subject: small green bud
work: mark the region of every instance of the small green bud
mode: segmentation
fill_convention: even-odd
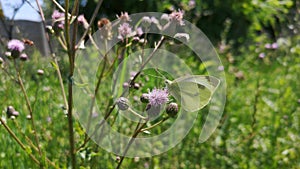
[[[124,97],[120,97],[117,101],[116,103],[119,109],[125,111],[123,110],[127,110],[129,107],[129,100],[128,99]]]
[[[178,111],[178,107],[177,103],[176,103],[173,102],[169,104],[166,108],[166,113],[171,117],[175,117],[177,115]]]

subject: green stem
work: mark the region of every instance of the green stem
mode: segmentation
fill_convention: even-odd
[[[154,55],[154,54],[162,44],[165,39],[165,38],[163,35],[160,40],[157,44],[152,52],[146,60],[141,66],[139,70],[130,82],[130,83],[132,86],[134,82],[144,68],[147,64],[152,58]]]
[[[36,151],[38,151],[38,149],[34,144],[30,138],[23,132],[22,131],[18,123],[16,122],[18,121],[13,120],[15,121],[13,121],[15,125],[19,131],[23,136],[27,142],[31,147],[32,148]],[[46,161],[55,168],[58,168],[55,164],[46,157],[45,156]]]
[[[0,120],[1,123],[7,131],[14,139],[26,153],[27,151],[25,150],[27,150],[26,146],[23,144],[15,134],[9,127],[10,126],[7,126],[5,122],[1,117]],[[29,153],[27,153],[32,160],[37,164],[40,166],[40,162],[38,161],[36,157]]]
[[[119,169],[120,168],[125,157],[130,147],[135,139],[141,131],[144,126],[146,125],[147,121],[144,123],[142,123],[142,124],[139,128],[139,126],[141,123],[138,123],[137,127],[134,133],[129,141],[129,143],[128,143],[122,156],[121,157],[121,158],[116,168],[117,169]]]
[[[51,44],[48,32],[46,32],[46,38],[48,42],[49,48],[51,55],[52,58],[55,64],[55,69],[57,73],[59,81],[62,94],[64,103],[64,107],[67,111],[68,107],[67,98],[65,93],[64,84],[62,79],[61,72],[59,68],[57,59],[55,53],[53,51],[52,44]],[[40,5],[38,0],[36,0],[36,3],[38,7],[40,15],[41,15],[43,26],[46,27],[46,23],[43,11],[41,5]],[[56,4],[57,2],[54,0],[52,1]],[[64,44],[63,47],[64,48],[66,48]],[[63,9],[61,6],[60,7]]]
[[[17,73],[18,84],[20,85],[21,89],[25,99],[27,108],[28,108],[31,118],[31,123],[36,143],[38,148],[38,152],[39,152],[41,159],[43,155],[42,154],[39,144],[39,140],[37,134],[35,123],[34,119],[33,112],[28,96],[26,90],[24,86],[23,81],[20,75],[20,71],[17,67],[15,59],[14,62],[14,66]]]
[[[74,71],[74,59],[75,53],[74,48],[76,47],[71,47],[71,42],[69,29],[70,27],[70,23],[68,18],[69,0],[65,0],[65,35],[66,39],[67,53],[68,53],[70,66],[69,67],[69,74],[68,93],[68,125],[69,139],[71,160],[71,165],[73,169],[77,168],[76,167],[76,160],[75,141],[74,136],[73,117],[73,83],[71,78],[73,77]],[[76,6],[78,7],[79,6],[75,5]]]
[[[165,117],[163,119],[156,123],[146,128],[141,129],[142,132],[148,130],[149,130],[161,124],[168,119],[169,119],[169,116]]]
[[[133,110],[130,108],[128,108],[128,112],[129,111],[140,118],[144,120],[148,120],[148,118],[141,115],[137,113]]]

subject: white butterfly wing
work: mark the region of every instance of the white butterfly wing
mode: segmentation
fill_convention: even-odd
[[[217,78],[211,76],[195,75],[188,75],[190,76],[186,76],[173,80],[175,81],[169,82],[168,88],[170,93],[176,100],[181,102],[181,104],[182,108],[189,112],[193,112],[197,111],[201,109],[208,104],[215,90],[218,86],[220,82]]]

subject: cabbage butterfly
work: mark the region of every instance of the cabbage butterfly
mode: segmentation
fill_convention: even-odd
[[[186,75],[188,76],[181,77],[176,79],[172,81],[168,80],[164,81],[166,82],[169,93],[179,102],[181,102],[181,105],[183,109],[189,112],[193,112],[197,111],[201,109],[208,104],[211,98],[211,97],[218,86],[220,82],[220,80],[212,76],[198,75]]]

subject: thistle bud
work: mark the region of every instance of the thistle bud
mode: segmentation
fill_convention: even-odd
[[[135,87],[133,88],[138,90],[140,88],[140,84],[138,83],[134,83],[133,87]]]
[[[37,72],[38,75],[43,75],[44,73],[45,72],[41,69],[37,70]]]
[[[0,56],[0,65],[2,65],[4,61]]]
[[[120,156],[117,156],[116,158],[116,162],[120,162],[121,159]]]
[[[146,16],[145,15],[142,19],[142,25],[147,28],[150,26],[151,26],[152,21],[150,17]]]
[[[140,98],[140,101],[143,103],[149,103],[149,95],[147,93],[143,93]]]
[[[172,103],[169,104],[166,109],[166,113],[171,117],[175,117],[177,115],[178,111],[178,107],[177,103],[172,102]]]
[[[29,113],[26,117],[27,120],[31,120],[32,118],[30,114]]]
[[[13,117],[13,113],[15,112],[15,110],[13,106],[8,106],[7,109],[6,113],[9,119],[12,115]]]
[[[28,60],[28,56],[24,53],[23,52],[20,56],[20,60],[24,61]]]
[[[127,110],[129,107],[129,100],[127,98],[121,97],[117,100],[117,102],[116,103],[119,109],[125,111],[123,110]]]
[[[19,116],[19,112],[18,111],[14,111],[12,114],[13,116],[18,117]]]

